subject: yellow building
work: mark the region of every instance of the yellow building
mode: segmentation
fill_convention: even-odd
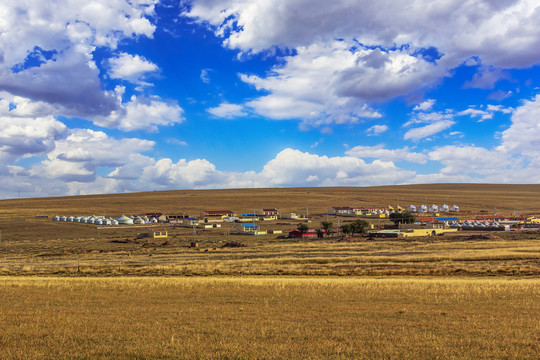
[[[540,218],[535,216],[531,216],[526,219],[525,223],[532,224],[540,224]]]
[[[153,229],[149,231],[148,236],[148,237],[155,238],[167,238],[168,236],[168,234],[166,230],[162,229]]]

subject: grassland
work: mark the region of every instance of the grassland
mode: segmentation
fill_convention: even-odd
[[[327,207],[352,205],[365,206],[407,205],[412,204],[418,205],[422,203],[439,205],[445,203],[459,205],[464,214],[475,215],[482,211],[489,213],[495,212],[506,214],[528,212],[540,212],[540,185],[449,184],[434,184],[430,185],[415,185],[368,187],[311,188],[256,189],[204,190],[171,191],[44,198],[26,199],[10,199],[0,201],[0,220],[10,220],[17,218],[32,217],[36,214],[74,214],[90,214],[116,216],[125,213],[158,212],[181,214],[185,213],[196,217],[204,210],[226,208],[240,213],[249,212],[265,207],[275,207],[285,214],[292,211],[297,213],[326,214]]]
[[[539,280],[477,279],[395,279],[250,277],[242,278],[172,278],[168,277],[102,278],[63,278],[5,277],[0,279],[1,324],[0,343],[3,359],[84,358],[144,359],[148,358],[283,359],[536,359],[539,351],[540,311]]]
[[[310,227],[325,219],[327,205],[458,204],[466,217],[490,213],[540,212],[540,186],[528,185],[440,185],[361,188],[312,189],[266,189],[162,192],[0,201],[0,359],[80,358],[161,359],[475,359],[538,359],[540,336],[540,234],[537,230],[511,233],[485,233],[463,232],[436,237],[383,240],[330,238],[315,240],[281,239],[274,235],[256,236],[229,235],[233,225],[225,224],[222,229],[198,230],[168,226],[168,240],[137,239],[137,233],[149,230],[143,226],[100,227],[88,224],[63,223],[34,219],[35,214],[117,216],[123,213],[159,212],[197,216],[206,209],[229,209],[241,213],[264,207],[276,207],[282,212],[308,213],[313,219]],[[263,229],[280,229],[286,232],[298,226],[293,220],[262,224]],[[226,247],[230,242],[242,243],[246,247]],[[329,218],[336,224],[346,219]]]
[[[265,207],[276,207],[282,212],[308,210],[313,220],[311,226],[316,226],[326,218],[326,206],[338,204],[372,205],[422,203],[427,196],[436,203],[456,203],[462,208],[461,216],[473,216],[497,205],[498,212],[513,212],[517,208],[540,212],[540,185],[446,185],[433,185],[362,188],[268,189],[153,192],[136,194],[97,195],[57,198],[0,200],[0,274],[9,275],[157,275],[277,275],[489,275],[536,276],[540,274],[540,235],[537,231],[485,236],[473,233],[392,241],[388,240],[372,241],[360,237],[357,242],[339,242],[337,238],[314,241],[279,239],[271,235],[254,237],[227,235],[234,226],[230,224],[215,230],[198,230],[195,235],[192,229],[168,227],[169,237],[166,247],[159,241],[136,240],[137,233],[146,231],[149,227],[103,227],[91,225],[34,220],[36,214],[63,215],[96,214],[114,216],[124,213],[157,212],[198,215],[205,209],[229,209],[239,212]],[[263,229],[282,229],[285,233],[297,227],[297,221],[281,220],[276,223],[263,223]],[[245,244],[243,248],[222,247],[231,240]],[[199,248],[189,248],[191,242],[198,242]],[[331,219],[336,224],[347,219]]]

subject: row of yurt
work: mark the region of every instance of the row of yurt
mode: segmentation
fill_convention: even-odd
[[[462,227],[497,227],[501,226],[498,222],[494,221],[495,222],[472,220],[474,221],[472,221],[467,220],[459,224],[457,224],[457,226]]]
[[[106,218],[102,216],[86,216],[88,217],[81,216],[77,217],[71,216],[68,217],[64,216],[55,216],[51,219],[54,221],[66,222],[83,223],[93,224],[100,225],[120,225],[118,224],[127,225],[131,225],[135,223],[142,224],[147,223],[146,221],[140,218],[133,218],[122,215],[116,219],[110,218]],[[147,222],[152,222],[151,219]],[[157,220],[154,221],[157,222]]]
[[[444,204],[439,207],[438,206],[434,204],[429,207],[429,208],[425,205],[421,204],[417,209],[417,207],[413,205],[409,205],[407,208],[407,212],[414,212],[423,213],[430,212],[428,213],[447,212],[455,212],[459,211],[459,207],[457,205],[453,205],[452,207],[447,206],[449,205]]]

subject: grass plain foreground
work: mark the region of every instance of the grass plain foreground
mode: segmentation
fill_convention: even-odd
[[[73,358],[160,359],[488,359],[537,359],[540,351],[540,280],[519,278],[439,278],[274,277],[11,277],[0,277],[0,346],[2,359],[69,359]]]

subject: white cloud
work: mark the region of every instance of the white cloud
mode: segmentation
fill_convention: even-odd
[[[174,102],[165,102],[158,98],[147,98],[133,95],[128,103],[122,104],[120,109],[112,112],[109,116],[92,118],[95,124],[108,128],[117,128],[124,131],[130,131],[142,129],[148,131],[154,132],[158,130],[158,126],[168,126],[180,123],[184,120],[182,108]],[[124,90],[117,87],[117,93],[120,98]]]
[[[207,111],[213,115],[220,118],[231,118],[242,117],[248,115],[244,110],[244,108],[242,105],[225,103],[221,103],[218,107],[210,108]]]
[[[120,53],[118,56],[109,60],[110,70],[109,68],[109,73],[112,78],[124,79],[134,83],[142,83],[142,78],[145,74],[157,71],[158,67],[153,63],[138,55],[133,55],[125,53]]]
[[[480,147],[472,146],[444,146],[431,151],[428,155],[430,160],[442,163],[444,167],[441,171],[441,175],[475,175],[473,176],[483,175],[483,176],[496,174],[505,169],[510,164],[502,153]]]
[[[415,111],[430,111],[435,103],[437,101],[434,99],[428,99],[417,105],[412,109]]]
[[[423,112],[414,114],[409,121],[402,125],[405,127],[409,126],[413,124],[428,124],[443,121],[448,121],[453,120],[454,116],[454,110],[448,109],[444,112],[435,112],[425,113]]]
[[[223,38],[225,46],[246,51],[259,52],[276,46],[284,48],[297,48],[319,42],[328,42],[338,38],[349,40],[356,39],[360,44],[388,47],[406,45],[416,48],[435,47],[453,63],[452,67],[475,56],[484,64],[500,68],[527,67],[540,61],[540,56],[536,50],[540,44],[540,26],[537,21],[540,11],[540,5],[534,0],[497,1],[483,0],[465,2],[457,0],[441,1],[422,0],[406,1],[382,0],[376,2],[365,0],[358,1],[338,0],[330,2],[323,0],[269,0],[262,2],[255,0],[195,0],[184,15],[208,24]]]
[[[99,46],[114,49],[120,40],[141,36],[151,37],[155,29],[148,18],[154,15],[154,5],[157,1],[134,1],[130,2],[114,0],[59,0],[52,3],[33,0],[3,2],[0,6],[1,17],[0,26],[0,90],[29,100],[37,103],[42,102],[54,107],[55,111],[47,115],[61,114],[67,116],[105,116],[118,107],[114,94],[103,90],[99,77],[99,69],[93,58],[93,51]]]
[[[93,182],[97,176],[97,169],[101,167],[115,167],[132,163],[134,158],[139,157],[138,153],[151,150],[155,142],[139,139],[114,139],[102,132],[85,129],[75,129],[64,139],[55,141],[54,149],[47,154],[47,159],[40,165],[32,169],[32,173],[67,182],[75,181],[82,182]]]
[[[411,152],[407,146],[401,149],[385,149],[383,144],[374,146],[357,146],[345,152],[347,155],[359,158],[374,158],[392,162],[407,161],[421,164],[425,164],[427,159],[426,155],[421,153]]]
[[[438,133],[447,129],[456,123],[451,120],[441,120],[425,126],[408,130],[404,135],[404,140],[410,140],[417,141],[430,136]]]
[[[465,110],[457,113],[456,115],[461,116],[469,115],[472,118],[480,118],[479,122],[480,121],[491,119],[493,118],[493,113],[484,111],[482,110],[471,108],[469,108]]]
[[[387,131],[388,130],[388,126],[386,125],[374,125],[366,130],[366,133],[369,135],[379,135]]]
[[[486,110],[477,109],[472,107],[462,111],[455,114],[458,116],[469,116],[472,118],[479,118],[478,122],[483,122],[481,121],[492,119],[496,112],[500,112],[504,114],[510,114],[515,110],[512,108],[507,108],[500,105],[491,105],[487,105]]]
[[[44,155],[55,148],[55,141],[63,137],[67,130],[66,126],[52,117],[48,116],[35,118],[19,117],[15,118],[7,117],[0,117],[0,121],[3,125],[0,129],[0,174],[5,174],[9,168],[9,164],[17,161],[23,158],[33,156]]]
[[[537,135],[540,134],[540,95],[536,95],[536,97],[529,101],[524,101],[522,105],[515,110],[512,116],[512,123],[510,127],[502,133],[502,142],[498,149],[506,153],[525,156],[535,166],[540,168],[540,137]]]
[[[454,69],[462,65],[478,66],[478,73],[464,86],[491,89],[498,80],[509,77],[504,69],[528,67],[540,63],[540,53],[535,50],[540,47],[540,4],[533,0],[515,0],[510,2],[482,0],[472,1],[437,1],[423,0],[405,1],[383,0],[378,1],[274,0],[194,0],[183,15],[207,25],[224,39],[224,46],[246,53],[267,51],[271,54],[275,46],[284,49],[289,56],[285,56],[281,65],[265,76],[243,75],[242,80],[268,93],[246,104],[262,115],[276,119],[297,118],[312,126],[335,123],[353,123],[362,118],[377,117],[381,115],[373,106],[378,102],[402,96],[417,97],[425,90],[437,84]],[[414,107],[414,111],[430,111],[433,104],[431,99]],[[500,99],[508,95],[495,92],[492,97]]]
[[[417,84],[421,83],[423,87],[429,87],[443,75],[444,70],[418,56],[414,56],[407,49],[389,50],[371,49],[343,41],[336,41],[326,44],[318,43],[305,47],[298,47],[296,55],[285,57],[285,64],[274,68],[266,77],[242,74],[241,78],[244,82],[254,85],[257,90],[262,90],[271,93],[251,101],[246,104],[260,114],[275,119],[299,118],[309,125],[316,126],[333,123],[354,123],[363,118],[380,118],[381,114],[372,108],[370,102],[383,101],[418,90]]]
[[[200,78],[203,83],[208,84],[210,83],[210,78],[209,74],[212,69],[202,69],[200,74]]]
[[[411,177],[412,172],[400,169],[391,162],[376,160],[371,163],[367,163],[361,159],[349,156],[339,157],[330,157],[311,154],[292,149],[285,149],[265,165],[261,173],[259,174],[261,185],[266,186],[304,186],[306,179],[310,179],[310,186],[330,186],[349,185],[364,186],[374,184],[381,184],[402,182]]]

